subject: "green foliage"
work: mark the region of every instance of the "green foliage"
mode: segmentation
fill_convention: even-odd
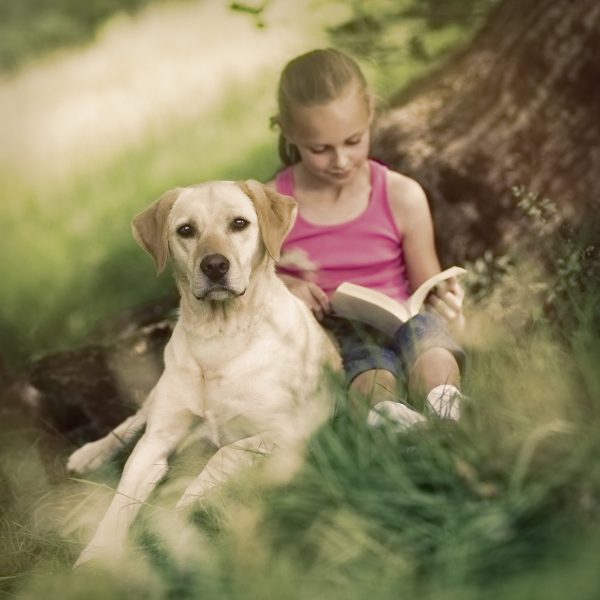
[[[562,222],[559,208],[552,200],[530,191],[523,187],[517,187],[513,191],[518,207],[526,217],[520,228],[522,251],[528,252],[542,265],[546,280],[540,283],[540,289],[545,295],[544,304],[552,310],[554,316],[565,312],[564,307],[572,299],[586,294],[600,281],[600,259],[599,218],[593,216],[585,222],[575,227]]]
[[[54,49],[82,44],[92,39],[102,24],[112,16],[119,13],[133,13],[149,3],[163,0],[91,0],[83,2],[79,0],[1,0],[0,5],[0,71],[12,71],[26,61]]]
[[[330,28],[330,34],[335,44],[369,63],[375,65],[374,74],[376,90],[385,98],[395,93],[402,87],[421,74],[424,67],[431,68],[447,58],[449,53],[465,47],[498,0],[445,0],[441,2],[433,0],[377,0],[366,3],[359,0],[352,0],[346,3],[351,11],[350,17],[343,22]]]
[[[596,216],[576,225],[568,224],[555,202],[522,186],[517,186],[512,191],[518,210],[511,234],[511,250],[506,255],[494,256],[490,250],[467,266],[469,272],[464,279],[469,303],[474,306],[484,306],[502,319],[515,320],[516,313],[521,312],[516,322],[522,324],[540,321],[564,337],[564,341],[568,344],[571,330],[586,322],[591,329],[600,330],[600,306],[595,300],[600,292],[600,224]]]

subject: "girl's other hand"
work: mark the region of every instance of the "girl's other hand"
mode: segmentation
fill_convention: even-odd
[[[430,311],[445,320],[452,329],[459,333],[463,331],[465,323],[464,315],[462,310],[464,295],[464,290],[455,276],[438,285],[428,299],[428,306]]]
[[[318,286],[312,282],[292,277],[282,277],[282,279],[289,290],[306,304],[312,311],[319,322],[331,311],[329,299],[326,293]]]

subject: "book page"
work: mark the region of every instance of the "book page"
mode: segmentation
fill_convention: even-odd
[[[383,319],[389,323],[397,321],[403,322],[409,319],[407,307],[386,295],[380,292],[347,282],[339,286],[331,299],[332,306],[337,314],[348,318],[357,319],[373,325]]]
[[[466,269],[457,266],[453,266],[433,276],[420,285],[414,293],[410,297],[407,302],[409,312],[411,317],[418,314],[427,296],[432,289],[441,282],[447,279],[466,273]]]

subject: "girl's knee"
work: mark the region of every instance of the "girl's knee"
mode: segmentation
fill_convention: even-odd
[[[413,368],[419,364],[426,365],[440,365],[456,367],[458,370],[458,363],[453,353],[448,349],[441,347],[433,347],[426,350],[418,356],[413,365]]]
[[[450,350],[440,347],[436,347],[428,349],[418,356],[411,368],[409,374],[409,386],[411,389],[424,394],[434,387],[438,385],[450,383],[456,385],[460,382],[460,368],[456,358]]]
[[[357,391],[366,396],[370,396],[379,388],[389,391],[393,393],[397,384],[397,380],[393,373],[384,369],[373,369],[363,372],[354,378],[350,385],[351,390]]]

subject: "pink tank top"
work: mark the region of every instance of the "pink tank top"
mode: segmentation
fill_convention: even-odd
[[[387,167],[370,160],[371,192],[368,207],[356,218],[335,225],[319,225],[310,222],[299,216],[283,244],[282,254],[293,251],[299,251],[317,267],[312,280],[329,295],[345,280],[382,292],[395,299],[404,300],[410,295],[410,286],[407,277],[402,241],[403,237],[396,224],[389,203],[387,189]],[[279,173],[276,179],[276,189],[283,194],[294,197],[293,167],[289,167]],[[291,265],[279,265],[278,272],[302,278],[302,269]]]

